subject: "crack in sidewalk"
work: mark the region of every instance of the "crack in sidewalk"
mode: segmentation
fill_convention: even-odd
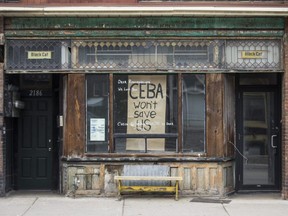
[[[222,202],[222,206],[224,210],[227,214],[229,216],[230,216],[229,212],[228,211],[225,207],[223,203]]]
[[[31,209],[38,199],[40,197],[36,197],[32,204],[27,208],[23,214],[20,215],[23,216]]]
[[[123,198],[122,212],[121,216],[124,216],[125,203],[125,199]]]

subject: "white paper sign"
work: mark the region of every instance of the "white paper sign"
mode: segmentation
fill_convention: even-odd
[[[91,118],[90,121],[90,141],[105,141],[105,119],[103,118]]]

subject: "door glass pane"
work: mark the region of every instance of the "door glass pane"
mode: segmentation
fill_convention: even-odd
[[[274,165],[275,161],[274,156],[274,148],[271,147],[271,141],[277,141],[275,140],[271,140],[272,133],[274,125],[274,94],[271,92],[244,92],[243,95],[243,152],[244,159],[243,160],[243,184],[246,185],[257,185],[257,186],[274,184]]]
[[[87,75],[86,77],[87,87],[86,91],[87,103],[86,117],[87,137],[86,135],[87,144],[86,148],[87,152],[107,152],[108,150],[108,101],[108,76],[104,74],[102,75],[98,75],[92,74],[94,75]]]
[[[204,152],[205,146],[205,75],[191,74],[184,74],[183,77],[183,137],[183,152]]]

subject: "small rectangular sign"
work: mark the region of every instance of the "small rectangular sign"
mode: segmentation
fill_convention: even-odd
[[[103,118],[91,118],[90,121],[90,141],[105,141],[105,119]]]
[[[241,57],[244,59],[259,59],[264,58],[265,52],[266,51],[242,51],[241,53]]]
[[[28,51],[28,59],[51,59],[52,57],[52,51]]]

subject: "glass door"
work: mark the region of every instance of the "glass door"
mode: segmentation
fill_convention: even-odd
[[[280,153],[281,149],[280,120],[281,107],[277,88],[270,86],[265,86],[257,87],[253,86],[253,87],[240,88],[238,109],[239,113],[237,122],[238,126],[238,147],[240,152],[237,156],[237,161],[238,189],[246,189],[275,190],[279,189],[280,183]]]

